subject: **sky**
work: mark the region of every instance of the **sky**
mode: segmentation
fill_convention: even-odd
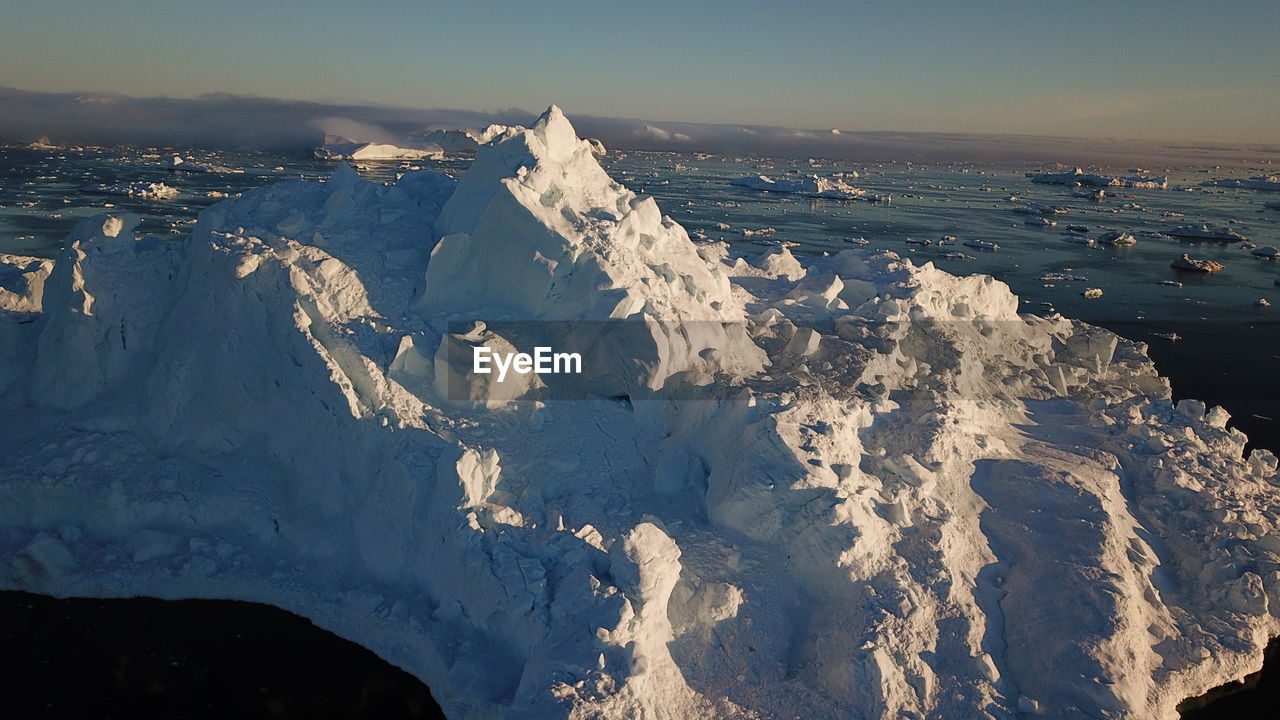
[[[46,92],[91,91],[186,98],[221,92],[296,100],[491,111],[510,107],[537,111],[553,102],[573,114],[674,121],[910,132],[1008,133],[1182,141],[1280,143],[1280,2],[1183,2],[1179,0],[968,2],[756,2],[752,0],[609,2],[429,2],[425,0],[205,1],[0,0],[0,86]]]

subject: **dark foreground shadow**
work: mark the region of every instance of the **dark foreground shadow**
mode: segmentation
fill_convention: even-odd
[[[20,592],[0,592],[0,650],[6,659],[1,684],[0,717],[49,718],[57,717],[154,719],[207,718],[444,718],[424,683],[384,661],[366,649],[319,628],[307,620],[271,606],[235,601],[205,600],[166,601],[144,598],[119,600],[57,599]]]
[[[1182,720],[1270,720],[1277,717],[1277,710],[1280,706],[1280,637],[1271,641],[1265,651],[1264,667],[1258,672],[1250,675],[1240,682],[1232,682],[1213,689],[1201,697],[1188,699],[1179,705],[1178,709]]]

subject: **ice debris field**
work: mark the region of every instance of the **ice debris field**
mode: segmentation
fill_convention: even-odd
[[[1263,645],[1280,631],[1280,541],[1276,458],[1226,427],[1227,413],[1187,399],[1176,404],[1141,346],[1075,320],[1022,314],[1008,287],[983,274],[961,278],[882,250],[855,249],[803,259],[778,246],[758,256],[691,239],[682,226],[610,178],[556,107],[530,127],[494,130],[459,181],[429,170],[407,173],[392,186],[365,181],[344,164],[326,182],[284,181],[208,207],[184,244],[138,235],[132,214],[101,215],[81,222],[56,260],[0,255],[0,563],[4,587],[57,595],[239,598],[278,605],[358,642],[425,680],[450,718],[965,718],[1060,717],[1175,718],[1177,702],[1259,668]],[[646,331],[613,339],[619,364],[596,379],[596,399],[558,402],[536,384],[490,391],[481,402],[453,402],[441,390],[456,370],[442,353],[456,321],[605,321],[636,320]]]

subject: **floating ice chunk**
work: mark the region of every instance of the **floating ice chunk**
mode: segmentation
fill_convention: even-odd
[[[1027,205],[1014,208],[1015,212],[1032,215],[1042,215],[1065,214],[1069,213],[1069,208],[1057,206],[1047,206],[1036,203],[1028,203]]]
[[[177,189],[162,183],[134,182],[121,182],[123,183],[91,185],[84,188],[85,192],[111,195],[132,196],[150,199],[166,200],[175,198],[179,193]]]
[[[1166,235],[1177,238],[1225,241],[1231,242],[1248,240],[1247,237],[1226,226],[1192,225],[1188,224],[1162,231]]]
[[[1280,175],[1270,174],[1255,176],[1245,179],[1233,178],[1217,179],[1201,182],[1201,186],[1210,186],[1236,188],[1248,189],[1265,191],[1280,192]]]
[[[836,178],[828,178],[812,175],[798,180],[774,179],[764,175],[744,177],[731,181],[731,185],[739,186],[761,191],[803,195],[816,198],[861,199],[877,202],[883,198],[878,194],[852,186]]]
[[[1028,173],[1033,183],[1073,185],[1103,187],[1120,187],[1154,189],[1166,189],[1169,185],[1166,177],[1117,177],[1086,173],[1078,167],[1070,171],[1054,173]]]
[[[1212,273],[1220,271],[1224,269],[1224,265],[1213,260],[1192,258],[1187,254],[1183,254],[1180,258],[1172,262],[1171,266],[1177,269],[1198,272]]]
[[[1102,244],[1120,247],[1136,245],[1137,239],[1133,234],[1122,231],[1109,231],[1098,238],[1096,241]]]
[[[180,155],[174,154],[166,168],[169,172],[218,173],[243,174],[243,169],[236,168],[220,165],[202,165],[190,162],[186,160]]]
[[[389,144],[349,142],[339,142],[325,145],[316,149],[314,153],[318,159],[332,160],[373,161],[398,160],[441,159],[444,153],[440,147],[434,146],[419,148],[404,148]]]

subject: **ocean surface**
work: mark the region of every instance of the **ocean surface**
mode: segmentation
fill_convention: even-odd
[[[1280,200],[1280,193],[1202,186],[1204,180],[1277,172],[1268,164],[1229,172],[1212,167],[1148,167],[1146,172],[1169,179],[1169,189],[1107,188],[1101,201],[1085,197],[1092,189],[1032,183],[1027,173],[1055,167],[853,162],[613,151],[601,161],[608,173],[635,191],[655,197],[663,211],[694,233],[749,251],[764,251],[767,243],[792,242],[795,254],[834,252],[853,247],[888,249],[919,263],[932,262],[953,274],[988,273],[1009,284],[1022,300],[1024,312],[1062,315],[1105,326],[1131,339],[1146,342],[1162,373],[1172,378],[1176,397],[1194,397],[1226,407],[1253,442],[1280,452],[1280,373],[1273,372],[1279,356],[1280,261],[1256,257],[1241,242],[1187,241],[1160,234],[1182,224],[1229,226],[1258,246],[1280,246],[1280,210],[1266,208],[1264,202]],[[289,178],[324,179],[336,164],[304,155],[183,151],[187,163],[231,169],[239,172],[168,172],[172,150],[98,147],[37,149],[0,145],[0,252],[53,257],[78,219],[108,210],[136,212],[145,218],[141,230],[181,243],[201,210],[226,196]],[[839,173],[854,186],[892,197],[891,203],[826,199],[757,191],[729,184],[735,179],[758,173],[781,179]],[[367,179],[390,183],[409,169],[433,169],[457,176],[466,170],[470,159],[459,157],[437,161],[369,162],[356,167]],[[105,194],[87,188],[126,182],[161,182],[179,191],[167,200]],[[1069,241],[1068,224],[1088,226],[1090,238],[1112,229],[1134,233],[1138,243],[1130,247],[1088,246]],[[1027,214],[1016,211],[1030,202],[1065,209],[1052,228],[1026,225]],[[1177,271],[1169,265],[1183,253],[1224,263],[1225,270],[1212,274]],[[1131,176],[1140,168],[1090,168],[1108,174]],[[964,246],[972,239],[997,243],[998,251]],[[1085,299],[1085,288],[1102,289],[1102,298]],[[1052,272],[1072,279],[1045,280]],[[771,235],[745,235],[771,227]],[[944,236],[955,236],[955,243],[938,244]]]
[[[1081,318],[1147,344],[1161,372],[1172,379],[1175,394],[1225,406],[1254,443],[1280,452],[1280,391],[1278,318],[1280,261],[1257,258],[1238,242],[1186,242],[1160,233],[1183,223],[1229,225],[1257,246],[1280,246],[1280,212],[1263,206],[1280,194],[1201,186],[1205,179],[1276,172],[1266,165],[1230,173],[1210,167],[1147,168],[1170,179],[1169,189],[1108,189],[1101,201],[1078,196],[1079,188],[1031,183],[1026,173],[1057,167],[889,164],[612,151],[601,163],[616,180],[657,199],[663,210],[693,233],[753,252],[766,249],[763,243],[785,241],[800,255],[862,247],[888,250],[959,274],[988,273],[1007,283],[1022,299],[1024,312]],[[198,717],[225,714],[290,717],[385,716],[429,717],[435,711],[425,688],[372,657],[357,656],[340,640],[297,619],[219,603],[189,604],[176,608],[104,601],[57,601],[0,593],[0,621],[11,649],[22,647],[31,663],[17,702],[34,716],[59,716],[45,705],[65,702],[80,709],[120,696],[103,717]],[[182,243],[201,210],[227,196],[290,178],[324,179],[336,164],[304,155],[183,151],[188,163],[221,166],[243,172],[169,173],[171,150],[108,148],[35,149],[0,145],[0,253],[54,257],[78,219],[109,210],[140,213],[143,231]],[[759,192],[729,184],[736,178],[760,173],[781,179],[857,172],[846,182],[893,198],[889,204]],[[1265,674],[1257,688],[1232,696],[1238,707],[1254,704],[1256,711],[1203,708],[1197,717],[1264,717],[1280,682]],[[393,183],[399,173],[419,168],[460,175],[470,160],[369,163],[356,167],[369,180]],[[1086,246],[1063,239],[1067,224],[1087,225],[1092,238],[1114,228],[1137,235],[1132,247]],[[176,197],[165,200],[107,194],[85,188],[124,182],[160,182],[179,190]],[[289,679],[260,680],[273,666],[294,666],[304,656],[342,669],[317,696],[316,672],[299,666]],[[1054,227],[1032,227],[1016,209],[1032,202],[1066,208]],[[1183,253],[1219,261],[1226,269],[1211,275],[1178,272],[1168,265]],[[195,625],[222,628],[208,639],[183,638],[179,629]],[[293,650],[268,663],[244,663],[280,645]],[[192,671],[207,679],[216,692],[188,687]],[[259,644],[227,644],[237,634],[266,636]],[[995,251],[964,246],[973,239],[997,243]],[[1109,174],[1133,175],[1133,168],[1096,168]],[[1086,300],[1085,288],[1100,288],[1103,296]],[[130,629],[122,635],[103,634],[109,626]],[[1050,272],[1078,279],[1045,280]],[[945,235],[957,238],[954,244],[938,244]],[[770,228],[768,236],[743,234]]]

